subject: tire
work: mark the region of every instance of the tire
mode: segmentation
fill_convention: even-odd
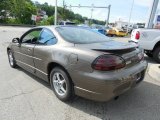
[[[15,59],[13,54],[11,50],[8,50],[7,53],[8,53],[8,57],[9,63],[12,68],[16,68],[17,67]]]
[[[73,95],[73,85],[70,78],[66,72],[61,68],[60,67],[57,67],[53,68],[50,74],[50,81],[51,87],[58,99],[61,99],[59,100],[66,102],[64,101],[68,101],[72,99]]]
[[[159,63],[160,63],[160,46],[159,46],[154,50],[153,55],[153,57],[155,60],[156,61]]]

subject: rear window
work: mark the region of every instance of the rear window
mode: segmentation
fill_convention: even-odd
[[[103,42],[110,41],[110,39],[104,35],[100,33],[94,31],[90,29],[88,29],[81,27],[57,27],[56,29],[57,31],[63,39],[69,42],[77,44],[85,44],[94,43]]]

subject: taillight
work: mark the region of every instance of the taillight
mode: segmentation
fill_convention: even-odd
[[[119,69],[125,67],[126,64],[125,63],[124,59],[118,56],[114,55],[103,55],[99,57],[92,63],[92,68],[96,70],[105,71],[107,71]]]
[[[141,32],[137,31],[135,37],[135,39],[138,39],[136,40],[140,39],[140,33]]]

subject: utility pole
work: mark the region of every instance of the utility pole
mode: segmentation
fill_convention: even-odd
[[[153,22],[155,17],[156,11],[158,6],[159,0],[152,0],[152,3],[149,10],[149,14],[146,25],[144,26],[147,28],[153,28]]]
[[[93,7],[91,10],[91,16],[89,24],[91,25],[92,21],[93,11]]]
[[[109,24],[110,13],[111,5],[109,5],[108,8],[108,14],[106,22],[106,26],[105,24],[106,28]]]
[[[57,0],[55,0],[55,14],[54,25],[57,25]]]
[[[82,8],[80,7],[85,8],[91,8],[91,18],[92,20],[93,15],[92,17],[93,13],[94,8],[108,9],[108,13],[106,23],[107,26],[109,24],[109,20],[110,14],[111,5],[107,6],[108,7],[104,6],[94,6],[93,4],[90,6],[82,6],[79,4],[78,6],[74,6],[70,5],[71,6],[65,6],[71,9],[72,7],[75,8]],[[91,20],[89,21],[91,22]]]
[[[134,0],[132,2],[130,13],[128,24],[127,29],[127,33],[128,33],[130,22],[132,14],[134,4]]]
[[[65,0],[63,0],[63,18],[65,21],[65,8],[66,10]]]
[[[94,8],[93,10],[94,6],[94,4],[92,4],[91,13],[91,17],[89,22],[90,26],[92,22],[93,12]]]

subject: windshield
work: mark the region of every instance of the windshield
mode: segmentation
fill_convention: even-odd
[[[77,44],[82,44],[95,43],[109,41],[110,39],[104,35],[100,33],[98,33],[90,29],[88,29],[80,27],[57,27],[56,29],[62,38],[69,42]]]

